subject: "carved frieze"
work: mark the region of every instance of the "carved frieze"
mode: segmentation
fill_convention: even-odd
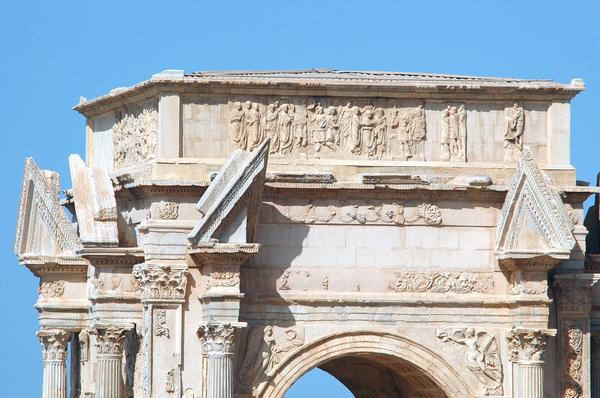
[[[171,270],[171,266],[151,264],[136,264],[133,268],[133,275],[139,281],[142,286],[141,295],[143,301],[153,300],[162,301],[180,301],[184,299],[187,285],[187,276],[188,272],[185,270]]]
[[[167,373],[165,381],[165,391],[168,393],[174,393],[175,391],[175,369],[170,369]]]
[[[436,333],[438,338],[447,343],[451,343],[460,347],[464,346],[464,357],[466,367],[479,379],[483,386],[483,392],[487,395],[503,395],[502,385],[503,377],[503,371],[499,348],[496,338],[492,335],[485,331],[472,328],[462,328],[460,329],[439,329]]]
[[[517,329],[513,327],[506,335],[509,352],[509,358],[511,362],[520,361],[543,361],[545,356],[547,334],[539,330],[525,329]]]
[[[423,203],[410,209],[396,203],[366,204],[347,204],[341,201],[335,205],[328,202],[313,201],[308,204],[300,206],[287,206],[277,207],[293,222],[311,224],[374,224],[407,225],[415,224],[438,225],[442,223],[442,214],[439,207],[433,204]]]
[[[41,282],[38,291],[40,296],[47,298],[55,298],[62,297],[64,293],[65,287],[65,281],[59,280],[48,282]]]
[[[239,286],[240,282],[240,273],[238,267],[220,267],[215,269],[210,272],[208,283],[208,289],[215,287],[232,287]]]
[[[471,293],[490,293],[494,287],[494,282],[492,276],[484,276],[477,274],[454,272],[434,272],[430,273],[408,272],[400,272],[395,281],[389,284],[388,288],[393,291],[398,292],[415,292],[450,293],[462,294]]]
[[[162,219],[168,219],[173,220],[178,218],[179,214],[179,203],[170,201],[166,201],[159,204],[159,217]]]
[[[124,110],[119,116],[117,121],[113,126],[112,130],[113,136],[113,155],[114,167],[118,169],[133,163],[138,162],[155,157],[157,143],[158,121],[158,110],[156,101],[151,101],[139,105],[134,108]]]
[[[527,279],[522,271],[515,271],[510,273],[509,280],[509,290],[510,294],[517,295],[531,295],[546,294],[547,290],[545,275],[543,281],[533,281]]]
[[[233,101],[230,106],[229,129],[230,138],[236,147],[246,150],[251,150],[257,147],[266,139],[271,139],[270,154],[287,157],[294,155],[307,158],[309,147],[314,157],[319,158],[323,151],[332,152],[343,152],[353,157],[373,159],[401,159],[424,160],[424,142],[426,135],[426,122],[424,105],[420,104],[413,108],[377,107],[370,104],[359,106],[349,102],[344,105],[331,103],[326,104],[322,101],[310,101],[303,103],[291,103],[284,99],[265,104],[249,101]]]
[[[167,314],[165,309],[156,309],[155,329],[154,336],[163,336],[168,338],[170,337],[169,330],[167,323]]]

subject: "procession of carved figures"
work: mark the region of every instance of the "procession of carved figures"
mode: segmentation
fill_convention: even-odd
[[[112,128],[113,140],[113,160],[115,168],[119,168],[154,157],[156,152],[158,128],[158,109],[156,103],[152,102],[148,102],[139,105],[132,109],[128,109],[121,114]]]
[[[424,160],[424,144],[427,138],[427,127],[424,103],[412,108],[385,108],[369,105],[360,107],[350,102],[343,106],[327,106],[317,101],[297,106],[293,104],[276,101],[265,106],[251,101],[231,103],[230,120],[230,134],[235,146],[245,150],[252,150],[257,147],[266,139],[271,139],[270,153],[289,157],[294,151],[302,157],[309,157],[307,147],[311,145],[316,159],[325,151],[346,153],[353,156],[371,159]],[[467,161],[467,112],[465,104],[446,104],[440,114],[440,155],[442,161]],[[525,115],[523,107],[516,103],[506,110],[503,137],[506,161],[517,160],[523,147],[523,137],[525,125]]]
[[[266,139],[270,139],[270,153],[289,157],[293,151],[304,157],[309,157],[307,148],[310,143],[317,159],[325,151],[333,152],[342,151],[349,154],[374,159],[388,158],[391,154],[392,140],[399,148],[399,157],[404,160],[410,159],[423,160],[423,141],[425,140],[426,126],[424,106],[419,104],[415,109],[401,110],[395,108],[388,110],[370,105],[359,107],[349,102],[344,106],[328,106],[316,101],[302,106],[276,101],[265,106],[252,101],[232,102],[230,114],[230,132],[231,138],[237,147],[246,150],[251,150],[257,147]]]
[[[464,354],[464,359],[466,367],[477,376],[483,386],[483,393],[490,395],[503,395],[502,385],[503,375],[502,362],[497,341],[495,337],[482,330],[476,330],[473,328],[463,328],[461,329],[439,329],[436,334],[443,342],[465,347]]]

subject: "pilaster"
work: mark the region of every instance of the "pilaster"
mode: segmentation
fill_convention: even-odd
[[[40,330],[37,335],[42,345],[43,351],[43,387],[42,398],[67,398],[66,349],[69,338],[71,333],[58,329]]]
[[[142,345],[142,398],[163,397],[180,397],[182,393],[181,378],[182,361],[183,313],[182,305],[185,301],[188,271],[183,269],[173,269],[167,265],[150,264],[146,263],[134,266],[133,275],[141,283],[141,298],[144,310],[143,318]]]
[[[600,398],[600,333],[595,333],[591,335],[591,398]]]
[[[510,356],[510,360],[513,364],[513,398],[544,398],[544,360],[547,336],[552,333],[548,331],[534,330],[522,328],[512,328],[507,335],[508,345]]]
[[[593,280],[593,275],[579,274],[571,274],[567,275],[556,275],[554,283],[557,302],[558,328],[558,349],[559,389],[560,397],[589,397],[591,393],[590,380],[590,343],[589,339],[591,300],[591,287]]]

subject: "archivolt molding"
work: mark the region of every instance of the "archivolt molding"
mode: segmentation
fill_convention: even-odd
[[[333,359],[346,355],[370,353],[388,355],[409,362],[429,376],[446,394],[450,398],[456,398],[473,397],[478,389],[477,382],[473,375],[467,375],[464,371],[460,371],[451,366],[448,361],[432,350],[406,337],[385,332],[359,331],[339,333],[323,337],[298,348],[271,370],[272,376],[266,383],[256,390],[254,396],[262,398],[281,398],[294,382],[311,369]]]

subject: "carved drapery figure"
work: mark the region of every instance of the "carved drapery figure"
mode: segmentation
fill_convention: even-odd
[[[353,154],[358,155],[362,153],[362,138],[360,130],[360,110],[357,106],[353,106],[348,112],[346,116],[344,116],[348,119],[343,122],[348,124],[343,129],[344,132],[346,150]]]
[[[260,125],[260,113],[259,108],[257,103],[246,102],[246,109],[244,115],[244,124],[245,134],[247,138],[247,145],[244,149],[252,150],[259,146],[263,139],[261,132]]]
[[[410,144],[412,148],[411,151],[415,159],[422,160],[424,155],[424,141],[426,134],[426,119],[424,106],[421,104],[413,111],[408,114],[408,128]]]
[[[113,158],[114,167],[119,168],[154,157],[156,152],[158,129],[158,111],[157,104],[153,103],[147,103],[135,108],[124,111],[112,128],[114,153]]]
[[[230,134],[231,138],[237,147],[240,148],[245,149],[246,145],[246,141],[244,127],[244,112],[242,106],[240,102],[235,102],[232,104],[232,108],[230,112]]]
[[[386,154],[387,146],[387,119],[383,108],[375,108],[375,131],[377,152],[378,158],[381,159]]]
[[[467,128],[467,113],[464,104],[460,104],[458,111],[458,130],[459,128],[458,142],[459,156],[460,160],[466,160],[466,150]]]
[[[396,129],[396,133],[395,137],[399,144],[401,153],[401,159],[406,160],[413,156],[412,150],[412,146],[410,142],[408,128],[408,121],[406,115],[395,109],[394,114],[391,125],[392,129]]]
[[[318,158],[318,154],[323,146],[333,150],[333,146],[334,142],[331,136],[332,130],[334,126],[331,125],[331,115],[325,113],[325,110],[321,104],[312,104],[307,107],[307,109],[312,111],[309,115],[309,120],[311,124],[312,135],[312,139],[315,146],[316,155]]]
[[[525,118],[524,109],[517,103],[515,103],[512,108],[507,109],[505,112],[505,120],[506,122],[504,132],[504,140],[505,156],[506,160],[510,160],[519,155],[523,148],[523,137],[525,122]]]
[[[306,115],[303,113],[298,113],[294,112],[293,127],[293,131],[294,141],[293,146],[298,149],[306,147],[308,143],[307,128],[307,124]]]
[[[270,153],[277,153],[279,150],[279,136],[277,132],[278,110],[277,112],[278,105],[277,101],[276,103],[269,104],[266,109],[263,125],[264,125],[264,134],[266,138],[270,139]]]
[[[375,117],[373,109],[371,106],[366,106],[361,115],[361,132],[365,153],[370,157],[374,156],[377,152],[377,140],[375,127],[376,125]]]
[[[294,117],[294,109],[293,105],[283,104],[280,108],[278,114],[278,125],[279,147],[280,145],[279,151],[281,154],[286,155],[291,153],[293,144],[292,135],[292,128]]]
[[[499,349],[496,339],[484,331],[477,331],[473,328],[467,328],[465,329],[448,330],[442,329],[437,331],[437,337],[444,341],[466,346],[465,357],[465,363],[468,369],[476,375],[484,387],[483,389],[485,394],[502,395],[502,383],[503,377],[502,362],[500,358]]]

